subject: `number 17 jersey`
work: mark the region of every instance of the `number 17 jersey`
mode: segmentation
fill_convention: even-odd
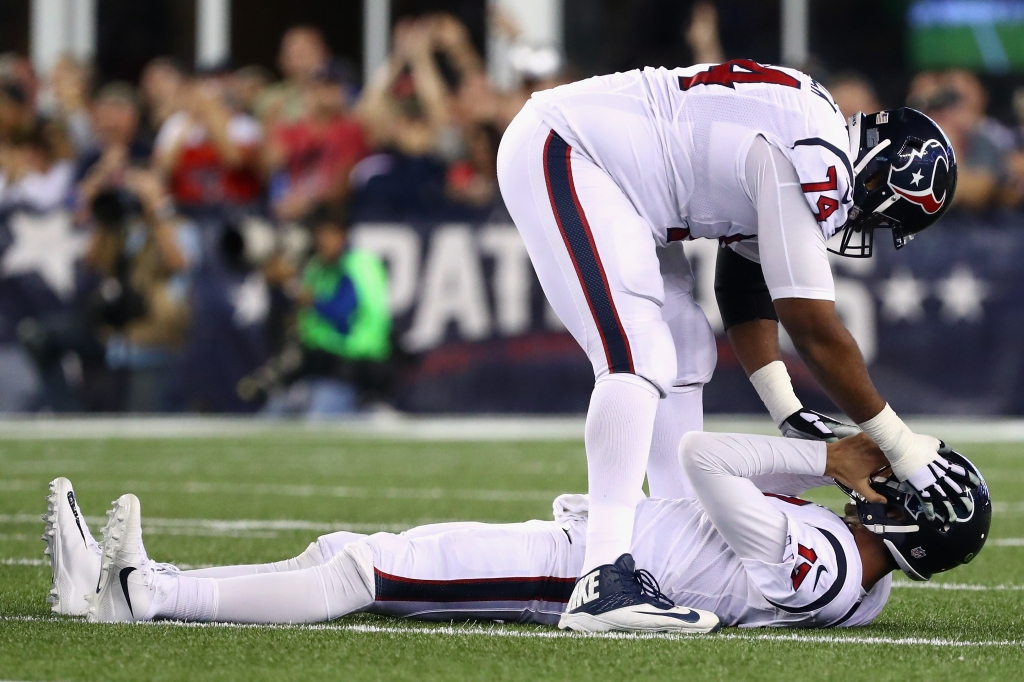
[[[807,203],[827,240],[844,224],[852,204],[852,167],[846,122],[829,93],[808,75],[792,69],[765,66],[746,59],[715,65],[704,64],[678,69],[650,68],[592,78],[534,94],[532,100],[540,117],[567,143],[608,173],[651,227],[658,245],[686,238],[717,238],[726,243],[756,236],[758,219],[743,172],[749,146],[759,134],[780,150],[795,168]]]

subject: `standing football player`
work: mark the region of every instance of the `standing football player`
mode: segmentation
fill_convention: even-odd
[[[875,390],[855,342],[837,316],[826,241],[841,230],[843,254],[870,256],[873,230],[890,227],[897,248],[936,220],[950,203],[956,184],[956,162],[946,136],[928,117],[906,108],[844,119],[828,92],[804,73],[743,60],[671,70],[651,68],[594,78],[535,94],[505,132],[498,155],[498,176],[503,199],[520,232],[550,305],[591,359],[596,379],[585,430],[591,514],[581,578],[560,626],[585,630],[595,619],[622,630],[645,629],[680,617],[672,604],[601,598],[600,585],[616,583],[621,556],[629,552],[634,513],[646,469],[652,496],[672,496],[671,482],[685,480],[674,454],[682,433],[702,427],[702,387],[712,374],[717,355],[710,325],[692,298],[693,274],[676,240],[716,238],[742,259],[759,264],[771,304],[807,365],[833,401],[881,447],[897,476],[918,490],[929,519],[953,521],[957,515],[949,501],[960,496],[967,479],[964,471],[938,454],[939,440],[912,432]],[[800,410],[771,337],[772,326],[743,308],[765,303],[755,283],[724,274],[741,293],[731,301],[748,334],[733,333],[754,384],[778,424]]]

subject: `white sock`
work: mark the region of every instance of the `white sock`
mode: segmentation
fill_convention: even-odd
[[[783,362],[776,360],[759,369],[750,376],[750,380],[762,401],[770,412],[772,418],[776,425],[781,425],[786,418],[803,408],[802,402],[796,397],[789,374]]]
[[[660,395],[654,386],[642,378],[629,374],[612,374],[604,377],[595,385],[588,413],[585,431],[590,503],[586,551],[582,574],[602,565],[613,563],[619,556],[630,551],[636,503],[642,496],[642,485],[653,433]]]
[[[678,454],[679,444],[684,434],[691,431],[703,431],[702,386],[698,385],[683,392],[670,392],[659,403],[655,420],[650,454],[647,465],[647,478],[651,498],[676,499],[695,497],[695,492],[680,462]]]
[[[251,575],[301,570],[326,563],[328,559],[324,556],[318,543],[314,542],[310,544],[303,553],[291,559],[272,563],[214,567],[181,571],[182,576],[192,578],[227,578]]]
[[[365,543],[355,543],[347,546],[326,564],[296,571],[251,575],[213,580],[216,588],[216,609],[210,619],[221,622],[248,623],[306,623],[327,621],[367,607],[374,601],[372,551]]]
[[[153,605],[157,608],[150,616],[182,621],[190,621],[207,622],[212,620],[216,609],[217,593],[215,580],[207,578],[195,578],[179,575],[177,576],[160,576],[156,579],[168,581],[163,590],[165,595],[161,602]]]

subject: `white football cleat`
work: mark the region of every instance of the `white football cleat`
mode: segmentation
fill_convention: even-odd
[[[116,500],[112,509],[107,512],[109,519],[104,532],[99,580],[95,592],[89,598],[88,621],[93,622],[129,622],[151,619],[164,595],[159,588],[167,582],[160,573],[161,566],[149,560],[142,541],[141,508],[138,498],[132,494],[125,494]]]
[[[52,577],[51,588],[47,600],[53,612],[62,615],[85,615],[88,608],[87,597],[94,592],[99,578],[101,549],[91,534],[83,514],[79,508],[71,482],[67,478],[58,477],[49,484],[50,493],[47,497],[47,512],[42,518],[46,525],[41,539],[47,543],[44,552],[50,558]]]
[[[721,627],[719,619],[714,613],[678,606],[661,592],[657,582],[648,571],[636,570],[631,554],[622,554],[615,563],[597,567],[577,581],[565,612],[561,615],[558,627],[564,630],[587,632],[621,631],[626,632],[668,632],[684,634],[700,634],[716,632]]]

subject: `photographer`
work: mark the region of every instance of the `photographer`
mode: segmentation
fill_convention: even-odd
[[[239,393],[252,398],[259,391],[273,391],[275,383],[290,383],[289,387],[272,395],[264,410],[270,414],[300,414],[315,416],[356,412],[361,405],[383,397],[388,391],[392,372],[391,315],[388,307],[387,278],[383,264],[375,255],[349,247],[347,221],[342,210],[330,204],[320,204],[307,216],[306,223],[312,233],[316,251],[302,273],[301,289],[297,296],[297,345],[286,346],[280,356],[239,385]]]
[[[188,325],[188,272],[198,256],[198,241],[193,229],[180,221],[158,175],[148,170],[129,168],[123,171],[121,184],[107,186],[95,195],[91,207],[96,226],[84,262],[100,279],[91,306],[91,316],[97,335],[106,346],[107,364],[112,369],[125,371],[127,375],[123,404],[124,409],[134,412],[154,412],[165,408],[169,376],[178,350],[183,346]]]

